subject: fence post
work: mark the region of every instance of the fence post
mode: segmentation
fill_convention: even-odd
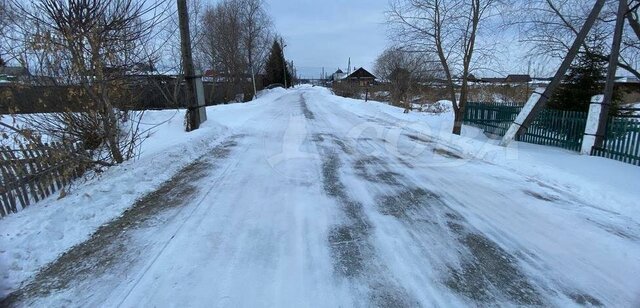
[[[602,109],[602,103],[604,99],[604,95],[596,95],[591,98],[591,102],[588,114],[580,153],[584,155],[590,155],[593,147],[595,144],[597,131],[599,126],[600,116]]]
[[[545,89],[543,88],[536,88],[511,125],[501,140],[500,145],[504,146],[508,146],[510,142],[514,140],[520,128],[529,115],[532,111],[539,100],[541,96]]]

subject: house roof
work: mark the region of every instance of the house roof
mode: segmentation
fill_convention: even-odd
[[[339,69],[333,74],[343,74],[344,72],[340,69]]]
[[[6,67],[0,67],[0,74],[5,75],[18,77],[19,76],[29,76],[31,75],[26,67],[12,67],[8,66]]]
[[[359,79],[366,78],[377,79],[375,76],[363,68],[361,67],[355,71],[348,76],[347,78],[355,78]]]
[[[505,82],[520,82],[525,83],[533,81],[529,74],[520,74],[522,75],[515,74],[511,74],[506,77]]]
[[[500,83],[505,82],[505,78],[481,78],[480,80],[481,82],[496,83]]]

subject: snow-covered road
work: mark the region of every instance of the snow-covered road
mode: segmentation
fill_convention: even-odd
[[[189,186],[178,202],[161,194],[159,198],[181,203],[159,213],[115,239],[126,244],[92,254],[114,256],[87,267],[53,290],[22,296],[12,304],[33,306],[178,307],[331,307],[374,306],[389,307],[491,305],[531,305],[554,306],[599,305],[630,308],[640,302],[640,226],[637,221],[601,207],[584,198],[503,167],[470,158],[382,114],[356,114],[341,107],[324,90],[304,87],[284,92],[276,99],[243,109],[248,114],[219,120],[233,131],[227,140],[184,174]],[[62,271],[53,271],[51,275],[70,275]]]

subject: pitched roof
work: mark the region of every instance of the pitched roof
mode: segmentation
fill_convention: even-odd
[[[4,75],[13,76],[30,76],[30,74],[27,68],[23,67],[12,67],[6,66],[8,67],[0,67],[0,74]]]
[[[364,78],[369,78],[376,79],[376,77],[372,74],[363,68],[361,67],[355,71],[346,78],[355,78],[359,79]]]
[[[523,82],[521,83],[531,82],[532,80],[532,78],[527,74],[517,75],[519,74],[511,74],[506,77],[505,82]]]
[[[505,78],[481,78],[480,80],[481,82],[494,83],[498,83],[505,82]]]

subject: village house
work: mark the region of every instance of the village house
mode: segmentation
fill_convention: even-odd
[[[348,82],[357,84],[361,86],[367,86],[372,85],[375,83],[376,77],[372,74],[363,68],[361,66],[360,68],[356,70],[345,78]]]
[[[23,67],[2,66],[0,69],[0,83],[6,83],[15,82],[26,83],[31,80],[32,76],[27,68]]]
[[[346,75],[342,70],[338,68],[336,72],[335,72],[330,76],[329,80],[334,82],[338,82],[343,79]]]

